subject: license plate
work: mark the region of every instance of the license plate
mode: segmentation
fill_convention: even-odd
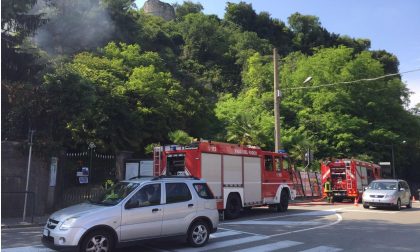
[[[50,231],[48,229],[44,229],[43,232],[44,237],[45,236],[49,236],[50,235]]]

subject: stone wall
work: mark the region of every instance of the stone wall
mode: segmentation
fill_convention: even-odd
[[[158,0],[149,0],[144,3],[143,10],[145,13],[161,17],[167,21],[171,20],[175,18],[175,11],[172,5],[162,2]]]
[[[1,143],[1,178],[2,182],[1,187],[1,217],[19,217],[23,215],[24,196],[24,192],[26,188],[26,182],[28,162],[29,147],[27,143],[5,141]],[[41,159],[36,153],[32,152],[30,177],[29,184],[29,191],[34,193],[28,195],[26,215],[29,218],[32,214],[37,215],[42,215],[46,213],[46,206],[49,183],[49,161]],[[33,214],[33,208],[35,211]]]

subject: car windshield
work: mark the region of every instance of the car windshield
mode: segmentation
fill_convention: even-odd
[[[397,188],[397,183],[395,182],[383,182],[375,181],[370,184],[368,188],[370,189],[379,190],[396,190]]]
[[[94,204],[107,205],[115,205],[117,204],[126,197],[135,189],[137,188],[139,184],[137,183],[123,182],[119,182],[114,185],[103,194],[98,197],[98,198],[90,200],[90,202]]]

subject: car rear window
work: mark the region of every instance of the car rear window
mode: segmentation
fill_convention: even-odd
[[[210,189],[206,183],[194,183],[193,186],[199,196],[200,197],[206,199],[214,199],[214,196]]]

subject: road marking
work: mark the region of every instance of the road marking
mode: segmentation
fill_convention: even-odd
[[[300,226],[305,225],[316,226],[322,224],[321,222],[315,221],[266,221],[253,220],[249,221],[244,221],[234,222],[230,222],[229,225],[267,225],[265,226],[274,225],[295,226]]]
[[[225,241],[219,242],[209,242],[204,248],[206,250],[210,250],[214,249],[223,248],[236,245],[263,240],[269,238],[268,236],[258,235],[254,236],[253,236],[242,238]],[[185,248],[186,249],[181,249],[176,251],[189,252],[194,252],[203,251],[203,248]]]
[[[365,213],[382,214],[395,214],[399,212],[395,211],[381,211],[369,210],[365,210],[349,209],[342,209],[339,211],[344,212],[360,212]]]
[[[323,246],[319,246],[317,247],[306,250],[302,251],[299,252],[331,252],[340,251],[343,249],[333,247]]]
[[[41,235],[43,234],[39,231],[23,231],[18,233],[23,234],[30,234]]]
[[[290,216],[325,216],[332,215],[336,214],[336,209],[332,209],[330,210],[325,210],[315,211],[311,211],[302,213],[287,215]]]
[[[210,235],[210,239],[221,238],[221,237],[225,237],[229,236],[242,234],[243,233],[239,231],[229,230],[227,231],[221,232],[217,232]]]
[[[53,252],[53,250],[51,250],[42,246],[36,247],[38,246],[29,246],[27,247],[6,248],[2,248],[1,251],[4,252]]]
[[[327,227],[334,225],[335,225],[341,222],[343,218],[342,217],[341,215],[336,213],[337,220],[335,222],[315,227],[303,229],[292,231],[287,232],[273,235],[268,236],[271,238],[271,237],[275,237],[279,236],[286,235],[294,233],[302,232],[317,229]]]
[[[244,231],[235,230],[224,228],[218,228],[218,230],[221,230],[234,231],[238,232],[242,234],[255,235],[260,235],[262,234],[248,232]]]
[[[234,251],[235,252],[249,252],[262,251],[267,252],[274,251],[280,249],[287,248],[298,245],[303,244],[304,243],[300,242],[285,240],[286,241],[282,241],[274,243],[258,246],[248,248]]]

